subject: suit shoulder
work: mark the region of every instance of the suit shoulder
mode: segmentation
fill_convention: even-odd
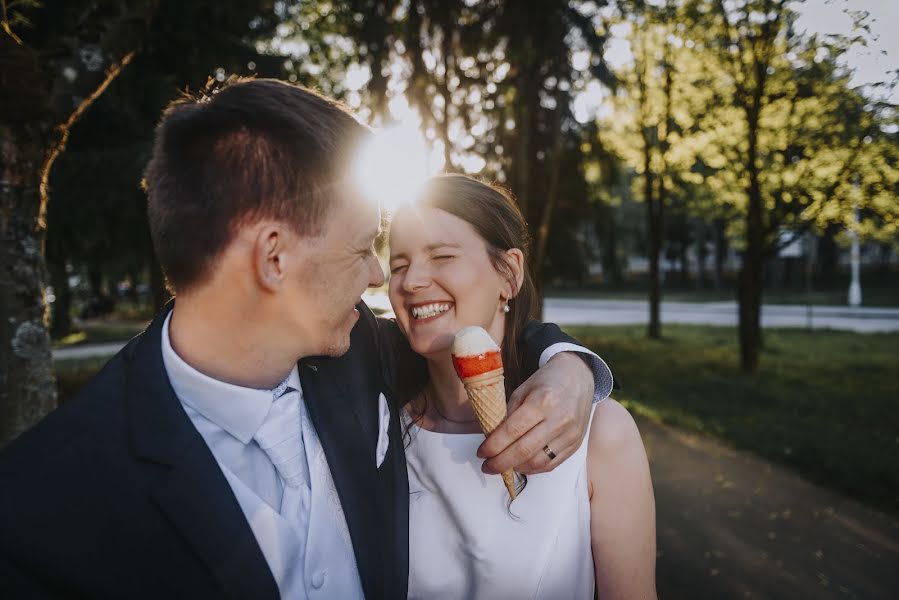
[[[33,427],[21,435],[0,452],[0,478],[22,478],[29,479],[36,473],[68,468],[86,447],[103,445],[121,429],[115,424],[124,420],[124,410],[123,403],[127,366],[126,348],[113,357],[75,396],[51,412]]]

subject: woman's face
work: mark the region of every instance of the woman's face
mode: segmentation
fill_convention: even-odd
[[[441,354],[450,349],[456,332],[467,326],[477,325],[487,330],[498,344],[502,341],[504,318],[502,297],[510,297],[510,284],[495,269],[488,255],[486,243],[469,223],[443,210],[432,208],[407,209],[398,214],[391,226],[390,243],[390,269],[389,296],[399,325],[414,351],[425,356]]]

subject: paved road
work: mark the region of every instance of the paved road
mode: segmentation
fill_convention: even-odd
[[[548,321],[564,325],[588,324],[601,325],[628,324],[643,324],[647,322],[648,306],[647,301],[638,301],[548,298],[545,302],[544,318]],[[867,333],[899,331],[899,308],[859,308],[824,306],[813,306],[811,310],[813,327],[848,330]],[[678,302],[662,302],[662,323],[704,324],[734,326],[738,323],[736,302],[690,303]],[[806,327],[808,323],[808,310],[805,306],[785,305],[763,305],[762,327]],[[53,350],[53,359],[58,360],[110,356],[118,351],[125,343],[107,343],[72,347]],[[365,295],[364,300],[373,308],[392,316],[386,295]]]
[[[648,302],[636,300],[626,301],[616,300],[570,299],[548,298],[544,305],[544,320],[561,324],[644,324],[648,322]],[[810,309],[812,327],[846,330],[869,333],[899,331],[899,308],[857,308],[833,306],[814,306]],[[663,323],[705,324],[727,326],[736,326],[738,314],[736,302],[687,303],[683,302],[662,302],[661,317]],[[770,328],[783,327],[807,327],[809,322],[809,310],[806,306],[765,304],[762,309],[762,326]]]
[[[740,452],[714,440],[644,420],[638,422],[650,459],[656,496],[658,540],[657,585],[661,599],[801,599],[899,598],[899,521],[799,478],[793,473],[746,452]]]
[[[115,355],[127,342],[110,342],[112,343],[90,344],[54,349],[52,351],[52,356],[54,360],[64,360],[94,358],[98,358]]]

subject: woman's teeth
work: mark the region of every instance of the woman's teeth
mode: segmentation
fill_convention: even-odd
[[[447,311],[450,309],[451,305],[447,303],[436,303],[427,305],[412,307],[411,311],[413,318],[420,319],[429,318]]]

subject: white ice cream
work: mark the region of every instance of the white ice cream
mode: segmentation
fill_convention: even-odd
[[[499,350],[498,346],[489,334],[483,328],[476,326],[470,326],[461,330],[455,334],[452,350],[452,354],[458,356],[476,356],[491,351]]]

